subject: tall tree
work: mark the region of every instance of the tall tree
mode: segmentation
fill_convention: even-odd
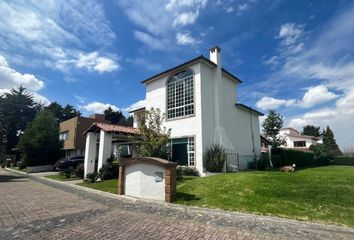
[[[131,116],[127,118],[124,116],[122,112],[113,110],[111,107],[108,107],[104,112],[105,120],[107,120],[111,122],[112,124],[116,124],[126,126],[133,126],[133,117]]]
[[[20,86],[21,87],[11,89],[9,93],[5,93],[1,98],[0,105],[0,130],[2,135],[1,142],[2,145],[5,146],[5,150],[7,153],[11,153],[12,149],[16,147],[20,136],[23,132],[29,122],[32,121],[36,114],[38,109],[38,105],[34,102],[33,97],[30,93],[28,93],[24,87]]]
[[[323,143],[325,146],[329,151],[331,155],[335,156],[339,155],[343,155],[343,154],[339,148],[334,137],[334,133],[333,132],[330,128],[331,127],[327,126],[326,129],[324,129],[322,133]]]
[[[274,111],[275,110],[270,110],[267,117],[264,121],[262,125],[264,131],[266,135],[266,137],[270,142],[273,148],[278,147],[285,144],[285,140],[280,136],[279,135],[280,130],[283,126],[283,117],[279,114]]]
[[[46,107],[43,109],[50,111],[55,117],[56,118],[58,123],[72,118],[80,115],[82,114],[78,111],[72,106],[68,104],[64,107],[58,103],[57,102],[53,102]]]
[[[307,125],[303,127],[302,135],[314,136],[315,137],[320,137],[321,135],[320,127],[318,127],[311,125]]]
[[[56,119],[53,114],[49,111],[43,110],[37,116],[27,127],[21,137],[20,141],[18,145],[21,153],[23,162],[25,166],[33,166],[54,164],[56,160],[62,156],[62,143],[59,139],[59,127]]]

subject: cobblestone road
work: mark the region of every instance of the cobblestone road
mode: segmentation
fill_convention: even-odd
[[[353,229],[339,227],[285,220],[274,218],[261,217],[254,215],[230,213],[164,204],[157,204],[140,201],[134,201],[113,197],[109,197],[41,179],[34,179],[19,175],[0,169],[0,239],[353,239],[354,233]]]

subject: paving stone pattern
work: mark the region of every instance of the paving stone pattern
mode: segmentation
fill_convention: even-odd
[[[273,218],[247,214],[241,214],[187,207],[171,204],[152,203],[138,200],[134,201],[119,197],[106,194],[98,194],[94,191],[88,191],[66,184],[58,183],[41,178],[24,176],[19,175],[0,169],[0,239],[354,239],[354,229]]]

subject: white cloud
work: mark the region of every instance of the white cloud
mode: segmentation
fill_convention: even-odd
[[[257,107],[264,110],[274,110],[282,106],[290,106],[295,104],[296,102],[297,101],[293,99],[289,100],[272,98],[273,97],[263,97],[263,98],[259,100],[256,104]]]
[[[4,56],[0,55],[0,78],[1,88],[6,89],[12,88],[21,85],[31,91],[37,91],[41,90],[44,86],[45,85],[43,81],[38,79],[37,77],[31,74],[26,74],[28,73],[23,74],[18,72],[10,67],[7,62]]]
[[[208,1],[204,0],[183,0],[179,1],[173,0],[167,2],[164,0],[148,1],[140,0],[136,1],[124,0],[118,0],[119,6],[123,9],[125,13],[132,22],[144,30],[133,30],[134,36],[136,39],[147,45],[150,49],[164,51],[171,50],[171,46],[174,45],[176,33],[175,34],[176,28],[179,32],[183,28],[196,22],[201,12],[205,7]]]
[[[162,51],[168,49],[164,41],[154,37],[147,33],[146,33],[139,31],[134,31],[134,37],[138,40],[147,45],[152,49],[156,50],[160,50]]]
[[[247,3],[242,4],[238,5],[238,10],[240,11],[244,11],[248,9],[249,7]]]
[[[177,44],[182,45],[193,45],[197,42],[191,35],[190,37],[190,33],[184,33],[186,34],[181,33],[177,33],[176,38],[176,40]]]
[[[323,85],[318,85],[320,86],[313,87],[308,90],[304,95],[301,104],[305,107],[312,107],[318,104],[320,104],[334,99],[338,97],[337,95],[331,92],[329,92],[327,87]]]
[[[295,24],[296,23],[286,23],[282,25],[281,26],[278,34],[278,38],[282,39],[282,44],[287,46],[296,43],[297,40],[302,36],[303,32],[303,26]]]
[[[194,11],[196,12],[185,12],[180,14],[176,16],[175,20],[173,22],[173,26],[183,26],[191,24],[193,24],[196,20],[199,15],[199,11]]]
[[[64,62],[71,61],[74,54],[81,53],[84,55],[91,54],[85,50],[87,44],[91,48],[105,49],[106,46],[110,46],[116,37],[114,33],[111,29],[108,21],[105,16],[103,7],[100,3],[95,1],[81,2],[74,0],[64,1],[66,2],[52,0],[41,2],[32,0],[28,1],[0,1],[0,44],[3,48],[3,54],[12,62],[29,67],[41,67],[58,69],[56,65],[58,61]],[[99,59],[96,69],[91,68],[99,72],[110,71],[114,65],[118,66],[117,62],[113,64],[107,59]],[[22,56],[30,56],[30,60],[26,57],[15,57],[20,54]],[[58,68],[67,71],[67,68]]]
[[[134,103],[128,107],[123,109],[123,110],[127,112],[141,108],[145,107],[146,105],[146,100],[144,99],[145,100],[140,100]]]
[[[80,52],[78,53],[74,53],[72,54],[74,55],[67,59],[60,60],[56,62],[56,67],[63,70],[66,70],[72,66],[74,66],[77,68],[85,69],[89,71],[95,71],[100,73],[116,71],[120,68],[119,64],[110,58],[104,56],[100,56],[98,52],[84,53]]]
[[[87,111],[93,113],[102,113],[109,107],[111,107],[114,111],[118,111],[120,109],[114,105],[107,103],[103,103],[95,101],[95,102],[88,103],[87,105],[82,106],[80,107]]]

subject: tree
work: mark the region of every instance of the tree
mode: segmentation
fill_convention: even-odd
[[[82,114],[78,111],[72,106],[68,104],[64,107],[58,103],[57,102],[53,102],[46,107],[43,109],[50,111],[56,118],[58,123],[65,121],[74,117],[79,116]]]
[[[343,155],[343,154],[339,148],[334,137],[333,131],[331,130],[329,126],[327,126],[327,128],[323,130],[322,134],[323,142],[323,143],[330,153],[330,154],[334,156]]]
[[[123,113],[119,111],[115,111],[110,107],[108,107],[104,112],[105,120],[107,120],[111,122],[112,124],[116,124],[126,126],[133,126],[133,117],[131,116],[130,115],[127,119],[123,114]]]
[[[271,145],[275,148],[285,144],[286,143],[285,141],[279,134],[280,129],[283,127],[283,117],[279,114],[274,111],[275,110],[270,110],[267,117],[264,121],[262,125],[264,131],[266,135],[266,138],[270,141]]]
[[[168,145],[169,140],[171,132],[171,129],[167,129],[163,124],[165,117],[159,109],[150,108],[150,110],[146,110],[144,116],[140,118],[139,123],[139,129],[143,140],[140,143],[138,147],[138,154],[141,156],[153,157],[157,157],[161,158],[168,159],[170,151]]]
[[[33,120],[38,110],[38,104],[35,103],[31,94],[27,92],[25,88],[20,86],[16,89],[11,89],[9,93],[5,93],[1,98],[0,103],[0,128],[1,136],[0,141],[1,141],[0,145],[4,146],[6,153],[11,153],[12,149],[16,147],[20,136],[23,132],[29,122]]]
[[[47,110],[42,110],[37,116],[27,127],[24,132],[20,139],[18,146],[21,154],[24,166],[32,166],[47,165],[54,164],[56,160],[62,157],[62,149],[63,143],[59,139],[59,129],[58,125],[57,120],[51,112]]]
[[[311,125],[307,125],[303,127],[302,135],[306,135],[310,136],[319,137],[321,136],[320,127],[318,127]]]

